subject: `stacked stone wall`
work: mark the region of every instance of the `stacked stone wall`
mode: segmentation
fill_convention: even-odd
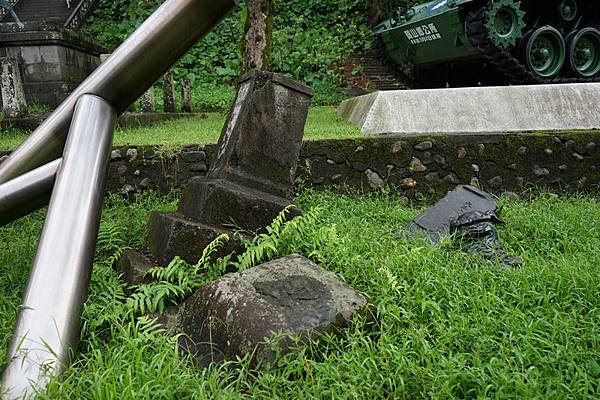
[[[379,189],[386,184],[410,198],[428,197],[439,198],[458,184],[474,184],[494,193],[509,191],[519,192],[534,186],[549,187],[552,191],[573,190],[600,191],[600,131],[574,132],[523,134],[430,136],[369,138],[305,141],[301,150],[296,180],[310,186],[318,187],[344,185],[366,191]],[[170,146],[132,146],[115,148],[111,157],[108,190],[129,193],[154,188],[165,190],[182,185],[193,177],[205,175],[215,157],[216,145],[191,145],[178,148]]]

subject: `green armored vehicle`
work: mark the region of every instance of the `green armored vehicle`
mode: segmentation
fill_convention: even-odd
[[[417,81],[444,82],[458,81],[458,85],[467,82],[489,83],[495,79],[514,84],[591,82],[600,80],[600,0],[438,0],[416,6],[405,12],[397,10],[393,17],[376,27],[376,33],[381,34],[387,54],[395,63],[412,66]]]

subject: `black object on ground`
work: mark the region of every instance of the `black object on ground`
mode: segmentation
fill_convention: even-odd
[[[409,237],[414,238],[428,236],[433,243],[438,243],[443,235],[451,234],[451,223],[456,220],[462,215],[471,211],[489,212],[493,212],[497,209],[497,204],[494,198],[490,195],[473,186],[465,185],[459,185],[452,191],[432,207],[409,223],[406,227]]]
[[[406,233],[410,239],[422,237],[428,237],[434,244],[438,244],[443,235],[455,234],[456,240],[466,246],[465,250],[470,253],[483,255],[487,259],[493,262],[498,261],[509,267],[516,267],[522,265],[523,261],[519,258],[508,255],[504,252],[494,225],[503,223],[496,214],[497,202],[491,195],[473,186],[465,185],[459,185],[444,198],[408,224],[405,229]]]
[[[523,263],[523,259],[509,255],[504,251],[500,242],[499,237],[494,225],[504,223],[493,211],[483,212],[475,210],[466,213],[451,222],[451,232],[455,234],[456,240],[460,242],[468,253],[481,255],[491,262],[497,261],[509,267],[520,267]]]

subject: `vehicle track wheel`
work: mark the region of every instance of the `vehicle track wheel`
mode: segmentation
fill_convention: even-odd
[[[600,74],[600,31],[595,28],[589,27],[573,32],[568,35],[566,40],[567,46],[567,61],[570,71],[578,77],[592,77]]]
[[[578,8],[577,3],[573,0],[564,0],[559,3],[558,9],[558,15],[563,21],[568,22],[572,22],[576,17],[578,13]]]
[[[486,28],[489,39],[497,46],[505,49],[515,45],[523,36],[523,31],[525,27],[524,17],[526,13],[520,9],[521,2],[513,0],[495,0],[489,10],[487,16]]]
[[[566,57],[565,42],[560,32],[556,29],[550,26],[545,26],[537,29],[527,35],[523,39],[525,42],[523,48],[524,52],[523,56],[525,65],[533,73],[543,78],[551,78],[557,75],[561,70],[565,62]]]

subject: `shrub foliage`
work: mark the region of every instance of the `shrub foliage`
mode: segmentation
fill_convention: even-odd
[[[366,15],[369,4],[368,0],[292,0],[284,2],[277,2],[273,34],[272,69],[278,72],[283,72],[309,84],[324,80],[341,83],[339,67],[347,55],[354,51],[368,49],[371,45],[371,34],[366,22]],[[246,18],[243,4],[184,56],[175,69],[176,77],[186,76],[215,84],[229,83],[238,76],[241,62],[240,47]],[[161,4],[162,0],[101,0],[97,9],[88,20],[87,31],[110,49],[114,49],[129,35]]]

